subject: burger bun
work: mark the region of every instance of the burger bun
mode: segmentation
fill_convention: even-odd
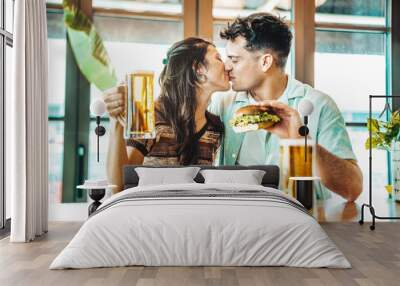
[[[265,129],[273,126],[274,124],[274,122],[270,121],[268,122],[264,122],[256,124],[248,124],[245,126],[240,126],[242,127],[236,126],[231,127],[233,128],[234,132],[239,133],[244,132],[253,131],[261,129]]]
[[[266,111],[268,112],[270,111],[269,108],[265,107],[266,106],[252,105],[248,105],[242,107],[237,110],[236,111],[234,116],[236,117],[244,115],[250,115],[260,113],[262,113]]]

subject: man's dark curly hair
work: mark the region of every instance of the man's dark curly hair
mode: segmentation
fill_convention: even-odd
[[[280,18],[268,13],[256,13],[246,17],[239,17],[231,24],[220,32],[220,38],[228,40],[233,40],[239,36],[241,36],[245,38],[247,42],[246,49],[250,51],[262,50],[269,50],[275,53],[277,57],[277,65],[284,70],[290,50],[292,38],[292,34],[288,25]]]

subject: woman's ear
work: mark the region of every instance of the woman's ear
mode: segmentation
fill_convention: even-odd
[[[199,74],[198,77],[199,80],[201,84],[207,83],[206,82],[207,80],[207,76],[203,74]]]
[[[203,65],[199,65],[199,66],[196,71],[197,76],[200,82],[201,83],[205,83],[207,80],[207,75],[206,77],[207,70],[205,66]]]
[[[274,61],[274,59],[272,55],[267,53],[267,54],[262,55],[260,59],[261,63],[261,68],[263,72],[267,72],[270,68],[272,65]]]

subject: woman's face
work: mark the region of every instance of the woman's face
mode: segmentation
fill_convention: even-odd
[[[208,48],[205,59],[208,67],[204,69],[204,74],[206,78],[206,82],[203,85],[212,92],[217,91],[226,91],[230,89],[229,76],[227,71],[225,71],[225,66],[223,62],[219,53],[215,47],[210,45]]]

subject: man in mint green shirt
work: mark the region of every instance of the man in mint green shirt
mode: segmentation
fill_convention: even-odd
[[[221,37],[227,40],[226,52],[227,56],[226,68],[229,73],[232,86],[234,92],[214,95],[208,110],[220,116],[225,126],[224,142],[221,148],[217,164],[230,165],[279,164],[279,139],[284,138],[301,138],[298,131],[303,122],[297,110],[297,105],[304,97],[314,104],[314,111],[309,117],[309,137],[316,141],[316,159],[317,175],[321,178],[322,188],[317,190],[317,196],[322,199],[330,196],[327,188],[343,197],[349,201],[354,201],[362,191],[362,175],[353,152],[343,118],[334,101],[327,95],[286,75],[284,71],[291,44],[292,36],[289,28],[281,19],[266,13],[259,13],[238,19],[221,32]],[[242,133],[235,133],[228,122],[239,107],[255,104],[270,107],[282,118],[281,122],[266,130],[261,130]]]

